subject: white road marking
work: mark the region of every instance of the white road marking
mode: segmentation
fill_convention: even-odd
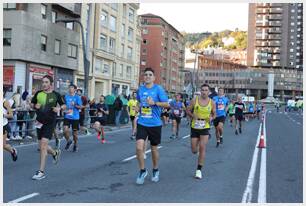
[[[260,173],[259,180],[258,197],[258,203],[266,203],[266,149],[262,149],[261,152],[261,156]],[[267,148],[267,144],[266,127],[266,118],[264,121],[263,133],[264,131],[264,140],[266,148]]]
[[[257,147],[259,143],[260,139],[262,123],[261,122],[259,129],[257,140],[254,151],[252,161],[251,167],[250,169],[248,178],[246,187],[243,195],[242,202],[243,203],[250,203],[252,199],[252,195],[253,185],[255,178],[256,168],[258,156],[259,148]]]
[[[121,131],[129,130],[131,128],[122,128],[124,129],[120,129],[111,131],[106,131],[105,134],[109,134],[114,133]],[[35,145],[36,145],[39,143],[37,142],[33,143],[21,145],[17,145],[13,147],[15,148],[19,148],[24,147]],[[81,139],[86,137],[87,139],[88,137],[89,136],[91,135],[82,135],[83,136],[79,136],[78,139]],[[51,141],[48,142],[51,143],[55,141],[53,138]]]
[[[14,200],[8,202],[11,203],[17,203],[23,201],[27,199],[29,199],[38,195],[40,194],[38,193],[34,193],[27,195]]]
[[[181,138],[184,139],[190,137],[190,135],[187,135],[183,137]]]
[[[136,158],[136,155],[134,155],[132,156],[127,158],[122,161],[125,162],[133,159]],[[151,149],[150,149],[145,152],[146,154],[151,152]],[[156,147],[159,149],[163,147],[161,146]]]

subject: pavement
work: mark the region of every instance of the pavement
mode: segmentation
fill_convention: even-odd
[[[135,181],[138,173],[138,165],[135,156],[135,141],[130,140],[131,128],[121,128],[106,132],[106,144],[101,144],[94,135],[80,137],[79,144],[79,152],[75,153],[63,150],[66,141],[61,141],[62,153],[60,161],[57,165],[52,164],[52,158],[48,157],[46,169],[47,178],[35,182],[31,178],[38,168],[40,154],[36,151],[37,143],[17,146],[19,156],[17,162],[12,162],[10,154],[4,152],[3,187],[3,202],[13,201],[27,203],[168,203],[242,203],[245,192],[249,190],[248,200],[254,203],[261,201],[263,196],[267,203],[301,203],[303,199],[303,161],[302,134],[303,116],[295,112],[290,114],[278,113],[272,107],[266,117],[266,149],[257,149],[260,121],[256,119],[243,123],[242,134],[235,135],[234,130],[227,121],[224,130],[224,142],[219,148],[215,148],[216,142],[214,128],[210,129],[212,136],[207,146],[206,159],[203,169],[203,179],[199,180],[194,178],[197,162],[197,156],[191,153],[190,144],[190,127],[183,120],[178,140],[170,140],[171,130],[170,124],[162,128],[162,142],[159,149],[160,153],[160,182],[156,183],[150,181],[152,171],[151,154],[148,147],[147,153],[146,168],[150,171],[144,185],[136,185]],[[258,151],[257,165],[252,166],[255,151]],[[251,167],[255,168],[254,177],[250,176]],[[259,188],[264,188],[265,194],[258,194]],[[266,162],[262,157],[266,151]],[[263,181],[262,175],[267,178]],[[49,144],[54,145],[54,141]],[[267,167],[262,167],[263,163]]]

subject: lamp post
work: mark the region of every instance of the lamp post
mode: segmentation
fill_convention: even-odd
[[[81,22],[77,20],[73,19],[58,19],[54,22],[58,23],[57,22],[69,23],[74,22],[79,24],[81,29],[82,41],[83,58],[84,70],[85,77],[84,80],[84,94],[87,98],[88,96],[88,89],[89,73],[89,69],[90,63],[88,59],[87,58],[85,46],[85,42],[83,26]]]

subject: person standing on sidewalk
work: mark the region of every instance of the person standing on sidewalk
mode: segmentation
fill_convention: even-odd
[[[132,134],[131,139],[134,140],[136,139],[137,121],[137,115],[138,113],[137,108],[138,102],[136,98],[137,98],[137,95],[135,91],[132,96],[128,102],[128,104],[129,110],[128,110],[131,122],[132,122]]]
[[[73,138],[74,144],[73,148],[73,152],[77,152],[78,150],[78,140],[79,120],[80,118],[79,111],[82,107],[82,104],[81,97],[75,93],[77,88],[76,85],[71,84],[69,87],[69,93],[65,95],[65,101],[67,108],[65,112],[64,119],[64,135],[67,142],[64,150],[68,150],[72,142],[70,139],[70,133],[69,128],[72,127]]]
[[[206,146],[208,142],[209,135],[210,125],[211,120],[215,118],[216,114],[216,106],[213,100],[208,97],[209,87],[206,83],[201,86],[201,95],[192,100],[186,111],[188,115],[192,118],[191,129],[191,149],[193,154],[198,154],[198,162],[196,171],[195,178],[200,179],[202,178],[202,168],[204,164],[206,153]]]
[[[42,86],[43,90],[37,92],[34,96],[31,101],[32,105],[36,110],[37,117],[36,118],[35,126],[37,129],[37,136],[39,141],[40,147],[40,168],[32,178],[34,180],[40,180],[46,177],[45,174],[45,168],[47,153],[51,154],[54,160],[54,164],[58,163],[60,154],[60,149],[53,150],[48,144],[49,140],[51,140],[56,123],[57,112],[62,109],[63,111],[66,107],[64,101],[59,93],[53,91],[53,79],[50,75],[45,75],[42,79]],[[60,107],[57,106],[59,103]]]
[[[154,183],[159,181],[159,172],[158,165],[159,155],[157,146],[161,143],[161,138],[162,122],[160,118],[161,112],[162,107],[169,107],[168,98],[166,93],[162,86],[153,83],[155,82],[154,70],[151,68],[146,68],[144,71],[144,85],[140,86],[137,92],[137,99],[139,103],[140,109],[140,113],[137,122],[136,147],[136,153],[138,161],[140,171],[138,175],[136,180],[136,184],[144,184],[145,179],[148,174],[146,167],[145,169],[144,154],[144,145],[147,138],[150,140],[152,156],[153,170],[151,179]]]

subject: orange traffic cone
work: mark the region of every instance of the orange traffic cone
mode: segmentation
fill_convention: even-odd
[[[265,148],[264,138],[263,135],[261,135],[260,140],[258,147],[259,148]]]

